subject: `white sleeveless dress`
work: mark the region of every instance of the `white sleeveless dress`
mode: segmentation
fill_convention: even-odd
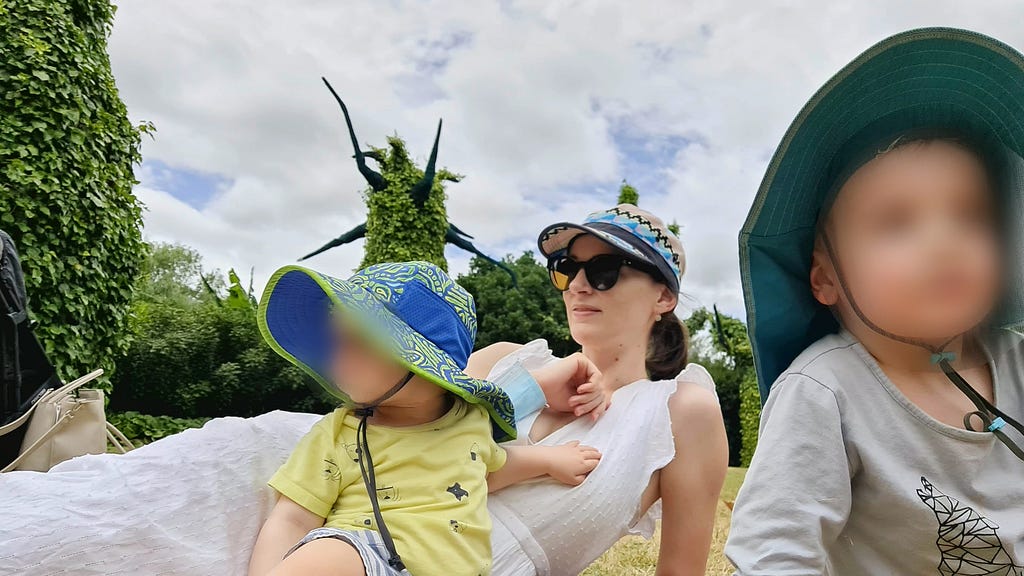
[[[28,576],[69,575],[244,576],[255,537],[274,504],[275,494],[266,484],[300,439],[321,416],[276,411],[253,418],[221,418],[122,455],[109,454],[85,456],[60,464],[48,473],[14,472],[0,475],[0,575],[15,574]],[[677,383],[640,381],[616,391],[611,409],[595,424],[585,418],[574,421],[539,443],[558,444],[576,439],[603,451],[602,462],[582,485],[571,489],[548,479],[510,487],[491,496],[493,562],[492,576],[575,575],[629,531],[650,535],[660,511],[657,504],[642,517],[639,512],[640,497],[652,473],[672,460],[674,452],[667,403]],[[530,343],[495,367],[495,373],[518,361],[529,369],[554,360],[543,340]],[[691,365],[679,379],[714,387],[704,369]],[[520,438],[527,439],[533,420],[521,423]]]
[[[488,497],[492,519],[493,576],[565,576],[578,574],[625,535],[632,533],[650,538],[661,513],[660,500],[641,515],[641,499],[653,473],[668,464],[675,455],[668,400],[678,387],[675,380],[659,381],[640,380],[614,392],[611,409],[595,423],[589,418],[578,418],[537,443],[541,445],[558,445],[574,440],[602,451],[601,463],[579,487],[568,487],[548,477],[508,487]],[[556,359],[543,340],[536,340],[498,362],[491,372],[492,378],[517,361],[530,371]],[[676,379],[714,389],[710,375],[699,365],[691,365]],[[536,413],[519,421],[517,443],[532,444],[529,434],[536,417]]]

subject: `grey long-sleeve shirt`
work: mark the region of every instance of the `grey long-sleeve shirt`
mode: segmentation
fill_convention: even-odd
[[[726,554],[741,576],[850,575],[979,575],[1024,576],[1024,464],[989,433],[976,433],[947,426],[924,413],[898,391],[867,351],[848,332],[823,338],[808,348],[775,383],[763,412],[758,448],[735,506]],[[1024,418],[1024,341],[1017,335],[1004,333],[990,346],[997,404],[1005,413]],[[1009,437],[1024,441],[1007,426]]]

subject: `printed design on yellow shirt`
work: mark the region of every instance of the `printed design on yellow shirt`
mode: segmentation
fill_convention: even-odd
[[[470,493],[461,487],[460,483],[456,482],[451,486],[446,489],[446,491],[453,495],[457,500],[461,502],[464,497],[469,497]]]
[[[481,447],[478,443],[474,442],[470,449],[470,457],[472,461],[478,461],[479,455],[481,451]]]
[[[344,447],[345,447],[346,452],[353,462],[359,462],[359,449],[357,443],[345,443]]]
[[[377,497],[379,501],[388,502],[396,502],[400,500],[398,489],[394,486],[377,487]]]
[[[322,474],[324,479],[337,481],[341,481],[342,475],[340,468],[337,463],[329,459],[323,459],[324,467]]]
[[[463,533],[463,528],[461,524],[456,520],[450,520],[450,527],[453,532],[459,534]]]
[[[997,533],[999,526],[956,499],[943,493],[934,487],[926,478],[921,477],[922,489],[918,489],[917,493],[921,500],[932,509],[938,521],[938,537],[936,544],[940,552],[939,575],[944,576],[1024,576],[1024,568],[1015,565],[1009,554],[1005,549]]]

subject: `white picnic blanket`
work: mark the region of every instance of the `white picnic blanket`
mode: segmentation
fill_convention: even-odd
[[[286,459],[299,439],[320,416],[276,411],[252,419],[223,418],[210,421],[201,429],[185,431],[122,455],[83,456],[58,465],[48,473],[14,472],[0,475],[0,574],[35,575],[245,575],[252,545],[276,498],[265,482]]]

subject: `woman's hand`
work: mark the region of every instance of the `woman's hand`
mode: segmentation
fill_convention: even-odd
[[[600,452],[592,447],[580,445],[580,441],[574,441],[560,446],[546,447],[550,452],[548,475],[565,484],[572,486],[580,485],[597,466],[601,458]]]
[[[530,373],[544,392],[549,407],[561,412],[570,412],[578,417],[589,413],[596,421],[611,405],[611,391],[605,385],[601,374],[592,361],[581,353],[576,353]]]

